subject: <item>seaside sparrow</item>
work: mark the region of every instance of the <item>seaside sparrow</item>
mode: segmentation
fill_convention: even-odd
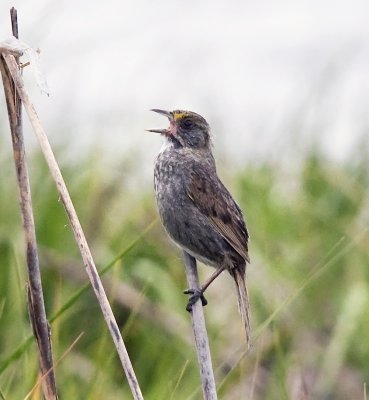
[[[167,141],[155,161],[154,178],[155,191],[159,215],[166,231],[176,244],[199,261],[216,268],[213,274],[199,290],[188,289],[185,293],[191,294],[186,310],[191,311],[192,306],[200,297],[204,305],[207,303],[202,293],[222,271],[227,270],[233,278],[237,289],[239,310],[245,326],[247,343],[250,344],[249,300],[245,283],[246,263],[250,261],[248,253],[248,233],[241,210],[217,175],[215,161],[213,156],[209,125],[203,117],[193,112],[180,110],[168,111],[153,109],[152,111],[168,117],[170,125],[168,129],[152,129],[148,131],[160,133]]]

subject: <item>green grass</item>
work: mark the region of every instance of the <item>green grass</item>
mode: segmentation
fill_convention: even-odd
[[[251,233],[250,251],[252,262],[248,270],[248,283],[251,301],[253,336],[253,350],[246,355],[243,333],[231,280],[224,273],[209,290],[209,304],[205,310],[219,396],[223,399],[274,399],[295,398],[296,392],[306,390],[315,398],[364,398],[364,384],[369,378],[369,313],[369,222],[368,162],[364,155],[346,164],[333,164],[312,151],[296,173],[266,163],[255,166],[247,165],[227,182],[245,212]],[[151,186],[125,189],[124,172],[130,165],[122,166],[122,176],[113,176],[92,157],[62,168],[98,267],[113,284],[108,294],[113,300],[113,308],[146,399],[200,399],[201,395],[195,350],[191,344],[190,318],[185,309],[186,298],[181,292],[186,286],[184,270],[178,249],[170,244],[157,219]],[[40,252],[46,309],[51,324],[57,383],[60,397],[66,399],[113,399],[130,398],[130,392],[96,301],[90,287],[63,209],[42,159],[37,153],[30,158],[32,193]],[[0,156],[0,262],[0,399],[23,399],[38,380],[38,360],[26,309],[24,248],[13,162],[3,150]],[[114,298],[120,281],[126,283],[134,292],[119,292],[124,301]],[[209,268],[199,266],[202,279],[211,272]],[[77,274],[65,273],[70,265]],[[42,399],[37,390],[31,398]],[[81,332],[81,338],[67,351]]]

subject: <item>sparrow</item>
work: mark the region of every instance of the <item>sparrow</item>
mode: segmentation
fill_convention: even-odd
[[[212,144],[209,125],[203,117],[195,112],[181,110],[169,111],[151,109],[169,119],[169,127],[165,129],[151,129],[147,131],[160,133],[165,139],[164,145],[155,161],[154,172],[154,183],[157,206],[161,221],[170,238],[181,248],[200,262],[215,268],[215,273],[197,290],[189,289],[184,292],[191,295],[186,310],[191,311],[194,303],[201,298],[203,305],[208,304],[203,294],[208,287],[224,270],[228,271],[234,280],[237,291],[238,305],[245,329],[248,347],[250,347],[250,325],[248,293],[245,282],[246,272],[246,264],[250,262],[248,251],[249,234],[240,208],[217,175],[216,166],[212,151]]]

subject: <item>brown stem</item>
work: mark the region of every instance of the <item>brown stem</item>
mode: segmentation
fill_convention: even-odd
[[[18,96],[8,68],[2,56],[0,56],[0,66],[7,106],[13,149],[19,192],[19,199],[26,245],[26,258],[28,270],[29,282],[27,286],[28,308],[31,322],[38,347],[41,373],[45,376],[42,387],[45,399],[49,400],[58,398],[56,389],[51,346],[49,326],[46,316],[39,264],[31,194],[28,171],[26,161],[23,133],[22,116],[22,105],[20,97]],[[18,38],[17,12],[13,7],[10,11],[13,35]],[[19,62],[18,57],[15,61]]]
[[[75,209],[58,165],[44,129],[39,118],[35,108],[31,101],[27,91],[25,88],[23,79],[18,69],[13,55],[7,54],[2,54],[4,58],[16,87],[18,94],[21,98],[26,111],[43,153],[65,209],[77,244],[79,248],[89,278],[115,345],[118,354],[124,370],[133,396],[135,400],[141,400],[143,397],[127,351],[116,321],[102,284],[87,241]]]

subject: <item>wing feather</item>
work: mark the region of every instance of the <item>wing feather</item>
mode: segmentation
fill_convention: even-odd
[[[242,213],[239,207],[233,199],[231,195],[216,175],[214,176],[208,174],[200,167],[191,172],[191,179],[187,193],[190,198],[196,206],[209,220],[214,227],[233,248],[243,258],[248,262],[250,261],[248,253],[248,241],[249,235],[243,217]]]

